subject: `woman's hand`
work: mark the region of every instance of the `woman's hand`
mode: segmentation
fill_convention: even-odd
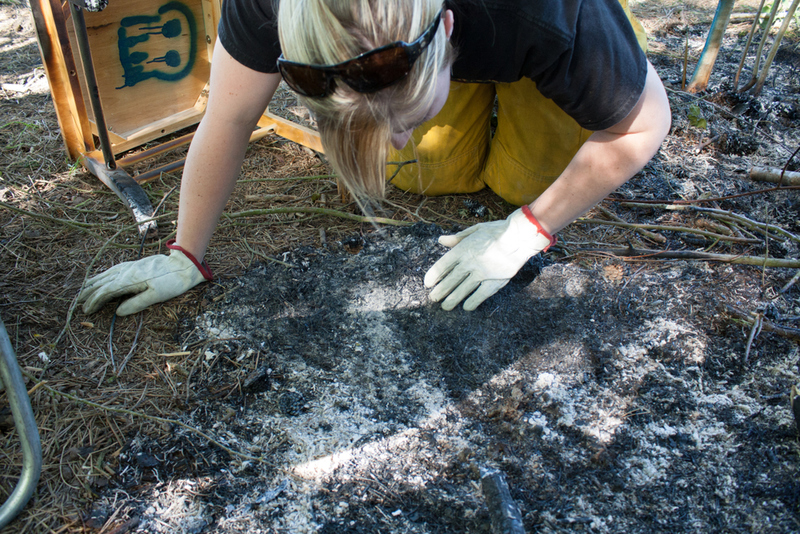
[[[166,301],[187,291],[205,280],[211,280],[212,275],[206,264],[198,264],[194,258],[177,249],[173,249],[170,255],[155,255],[135,261],[120,263],[89,279],[79,295],[78,302],[83,302],[83,311],[88,314],[96,312],[109,301],[115,298],[128,295],[133,296],[120,304],[116,311],[117,315],[124,316],[138,312],[153,304]]]
[[[429,296],[434,302],[444,299],[442,309],[451,310],[466,298],[463,307],[466,311],[473,311],[484,301],[505,286],[509,281],[529,259],[555,243],[555,239],[542,229],[525,205],[514,212],[505,220],[477,224],[455,235],[439,237],[439,244],[453,248],[434,264],[425,275],[424,282],[426,287],[434,287]]]

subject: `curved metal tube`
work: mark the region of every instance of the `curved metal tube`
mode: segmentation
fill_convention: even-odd
[[[0,530],[13,520],[27,503],[34,492],[40,476],[42,465],[42,455],[40,438],[28,395],[16,357],[4,325],[0,318],[0,380],[5,387],[6,393],[14,419],[17,432],[20,438],[23,455],[23,462],[22,473],[15,489],[0,509]]]

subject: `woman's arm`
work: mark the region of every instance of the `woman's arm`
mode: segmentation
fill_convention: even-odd
[[[229,55],[218,41],[212,62],[209,100],[205,115],[198,128],[189,150],[181,185],[176,244],[167,246],[172,249],[169,255],[152,255],[136,261],[120,263],[89,279],[78,297],[86,313],[94,313],[112,299],[127,297],[117,308],[117,315],[130,315],[156,303],[166,301],[187,291],[212,275],[201,263],[212,234],[236,182],[250,135],[280,81],[280,75],[259,73],[241,65]]]
[[[671,113],[665,90],[660,79],[649,61],[648,70],[644,89],[637,104],[625,119],[608,129],[596,132],[591,135],[556,181],[530,205],[530,210],[547,232],[554,234],[588,211],[606,196],[641,170],[657,151],[668,132],[671,124]]]
[[[529,206],[524,206],[510,215],[506,220],[478,224],[452,236],[441,236],[438,242],[452,248],[427,271],[424,282],[427,287],[432,287],[431,300],[442,301],[442,309],[451,310],[463,300],[465,311],[473,310],[507,283],[530,258],[549,247],[554,241],[552,235],[573,221],[638,172],[655,154],[669,130],[671,119],[669,104],[662,83],[650,63],[644,88],[637,104],[624,120],[612,127],[592,134],[557,180]]]
[[[214,230],[235,185],[249,140],[250,135],[273,95],[281,79],[279,74],[267,74],[258,72],[244,66],[231,57],[217,40],[212,61],[209,98],[207,109],[189,149],[181,185],[176,243],[202,261]]]

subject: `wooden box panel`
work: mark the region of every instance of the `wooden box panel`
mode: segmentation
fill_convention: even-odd
[[[210,58],[219,18],[219,0],[112,0],[106,9],[98,13],[85,12],[89,41],[100,97],[114,152],[118,153],[199,121],[205,109],[210,68]],[[78,51],[73,25],[69,23],[68,28],[73,50]],[[87,95],[85,77],[80,72],[83,93]],[[96,131],[91,110],[92,127]]]

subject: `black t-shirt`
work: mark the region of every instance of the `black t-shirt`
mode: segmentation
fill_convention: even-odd
[[[646,60],[628,20],[617,0],[448,0],[445,5],[454,12],[455,22],[452,41],[458,52],[452,71],[453,80],[472,82],[513,82],[525,77],[532,79],[542,94],[551,99],[583,127],[592,130],[608,128],[623,119],[635,105],[643,89],[647,70]],[[224,0],[219,28],[220,40],[227,52],[243,65],[260,72],[277,72],[276,62],[280,52],[276,20],[278,0]]]

